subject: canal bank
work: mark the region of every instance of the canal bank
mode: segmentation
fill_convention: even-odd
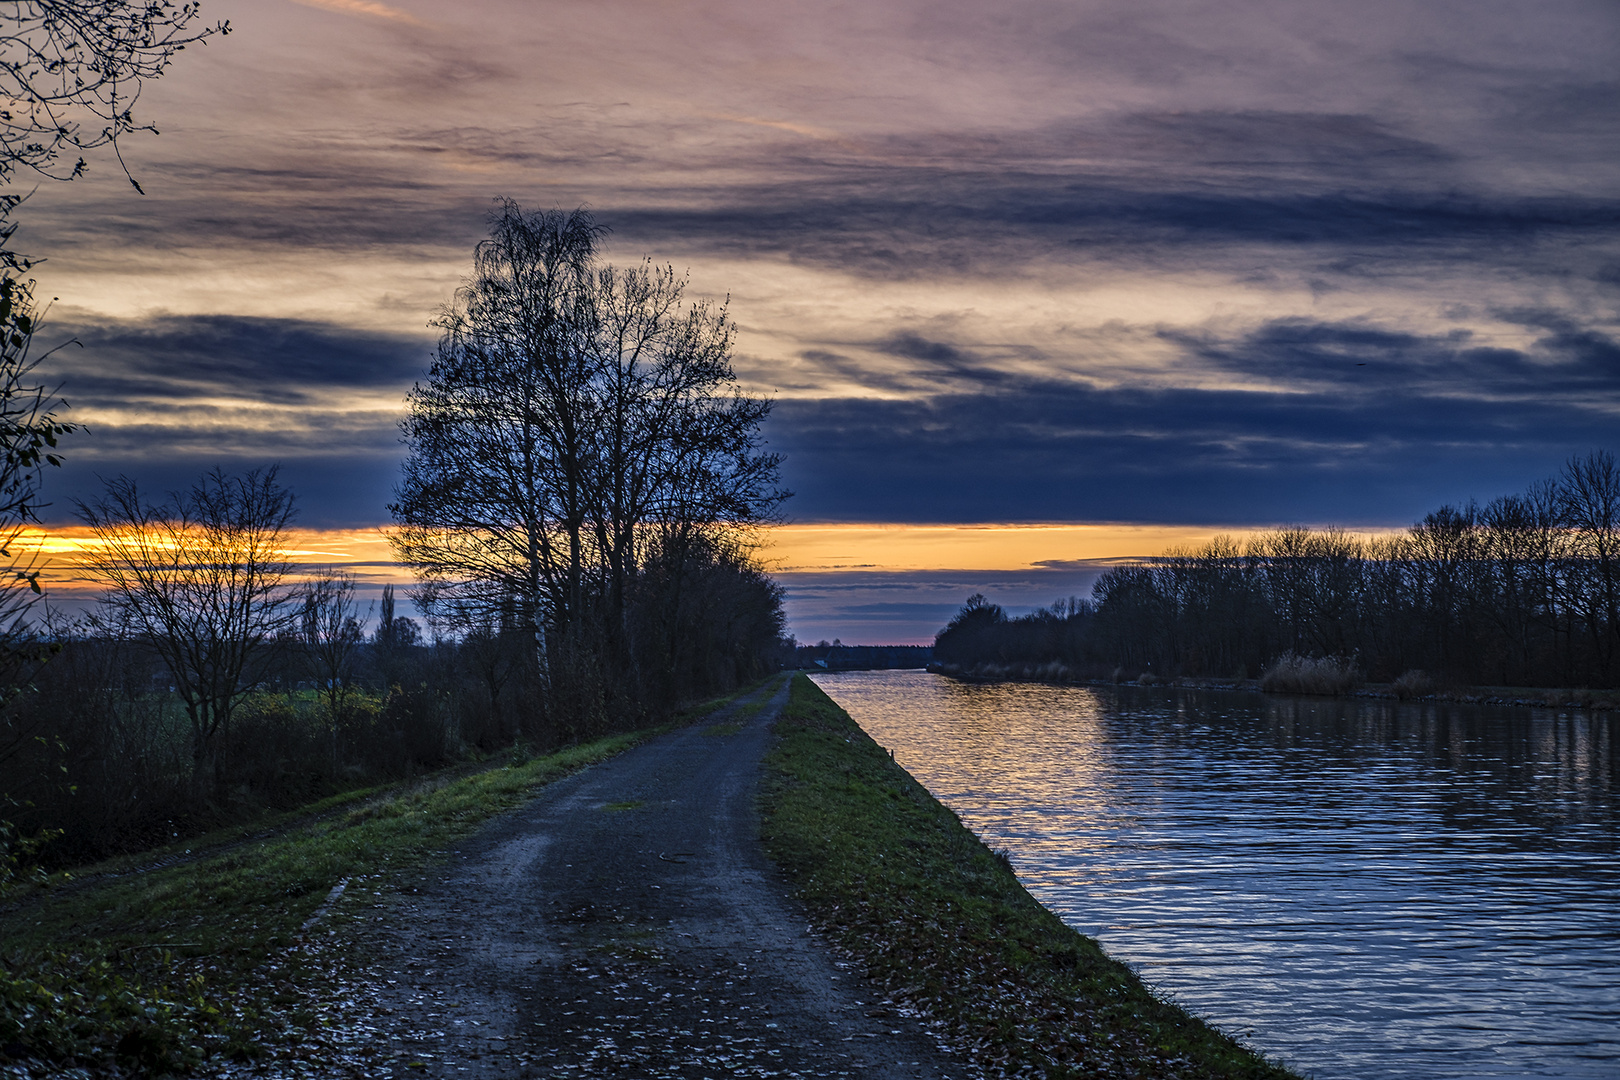
[[[779,741],[767,758],[761,805],[766,850],[786,873],[823,936],[883,990],[868,1015],[919,1018],[946,1044],[992,1076],[1101,1077],[1105,1076],[1286,1078],[1294,1075],[1151,992],[1133,972],[1041,906],[1018,882],[1006,858],[990,851],[809,679],[800,676],[776,730]]]

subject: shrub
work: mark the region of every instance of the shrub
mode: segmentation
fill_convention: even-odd
[[[1422,670],[1411,669],[1396,678],[1390,686],[1398,699],[1405,700],[1426,696],[1435,692],[1435,683],[1432,677]]]
[[[1353,657],[1332,657],[1310,658],[1289,651],[1282,654],[1261,676],[1260,687],[1263,691],[1272,692],[1324,695],[1332,696],[1350,693],[1361,684],[1361,677]]]

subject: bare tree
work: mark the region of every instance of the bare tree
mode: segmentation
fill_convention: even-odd
[[[391,511],[401,527],[392,537],[396,551],[427,586],[418,605],[460,607],[491,614],[510,602],[538,642],[544,626],[566,624],[584,603],[588,437],[597,420],[590,414],[588,357],[577,337],[598,227],[585,212],[528,214],[507,202],[493,220],[492,236],[474,249],[474,275],[439,319],[443,334],[427,380],[413,387],[402,428],[409,451]]]
[[[365,636],[354,597],[355,581],[351,574],[327,569],[312,575],[303,587],[297,629],[306,660],[315,679],[318,693],[325,703],[333,768],[338,764],[340,731],[353,687],[355,655]]]
[[[196,29],[201,3],[164,0],[3,0],[0,9],[0,181],[9,180],[19,167],[55,179],[75,179],[85,171],[84,151],[110,146],[137,192],[141,189],[123,162],[118,143],[121,135],[157,129],[136,119],[133,111],[145,82],[160,77],[180,50],[231,30],[227,21]],[[63,163],[64,154],[74,159],[70,166]]]
[[[155,504],[141,495],[133,481],[123,476],[108,482],[100,500],[77,503],[79,515],[98,540],[86,566],[105,587],[103,620],[146,641],[165,664],[190,721],[195,778],[201,781],[209,767],[217,767],[216,738],[226,731],[239,698],[251,687],[253,667],[265,644],[288,624],[290,592],[285,582],[292,569],[283,554],[285,532],[294,514],[294,496],[278,484],[276,468],[231,476],[215,468],[191,488]]]
[[[1568,529],[1572,550],[1570,596],[1580,610],[1601,668],[1611,675],[1620,643],[1620,468],[1607,451],[1596,451],[1567,462],[1558,482],[1560,521]]]
[[[739,393],[729,361],[734,335],[723,311],[684,301],[684,280],[647,262],[627,272],[595,264],[599,225],[584,211],[527,214],[509,201],[492,217],[492,236],[475,250],[474,275],[439,321],[444,333],[427,380],[413,388],[403,429],[409,452],[392,511],[399,524],[394,548],[424,583],[416,595],[423,608],[461,608],[468,624],[500,616],[533,633],[540,653],[552,637],[567,642],[570,657],[622,665],[630,637],[623,626],[629,584],[642,567],[644,541],[655,532],[664,557],[684,532],[743,527],[768,519],[785,494],[775,486],[779,457],[761,451],[759,431],[770,404]],[[561,660],[552,656],[543,670],[557,671]]]

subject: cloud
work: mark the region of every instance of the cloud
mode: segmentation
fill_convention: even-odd
[[[409,13],[374,0],[292,0],[303,6],[354,16],[374,18],[423,28],[428,24]]]
[[[1540,333],[1528,349],[1486,345],[1475,332],[1464,328],[1431,335],[1383,328],[1369,323],[1322,323],[1300,318],[1274,320],[1236,338],[1219,338],[1192,331],[1162,331],[1162,336],[1187,348],[1191,354],[1222,369],[1294,388],[1332,389],[1336,393],[1383,403],[1393,396],[1421,396],[1435,406],[1464,399],[1526,402],[1538,410],[1558,409],[1596,421],[1620,419],[1620,347],[1613,335],[1597,327],[1582,326],[1563,312],[1522,309],[1499,312],[1501,319]]]
[[[45,325],[52,340],[70,337],[80,343],[58,352],[53,365],[64,379],[64,392],[73,398],[102,402],[144,399],[154,405],[226,398],[259,404],[331,407],[349,392],[385,390],[402,393],[425,369],[431,352],[431,338],[384,335],[310,321],[225,315],[157,316],[143,320],[99,320],[83,322],[57,317]]]
[[[694,268],[693,291],[735,295],[741,376],[783,396],[770,426],[802,519],[1389,520],[1427,511],[1436,500],[1505,490],[1612,436],[1620,323],[1620,210],[1612,15],[1601,5],[1553,2],[1546,13],[1373,2],[1350,11],[1257,0],[1203,11],[1172,3],[875,4],[840,14],[721,1],[700,13],[637,0],[621,5],[555,4],[544,20],[514,19],[508,4],[470,3],[435,11],[435,32],[327,34],[329,16],[292,5],[243,6],[254,28],[185,55],[163,79],[163,139],[130,140],[149,197],[137,199],[114,169],[38,194],[24,209],[23,247],[48,255],[40,279],[84,311],[77,331],[87,347],[52,358],[93,430],[69,459],[98,468],[190,466],[211,454],[315,463],[326,452],[357,479],[382,476],[399,454],[391,418],[432,345],[423,324],[465,273],[492,197],[509,193],[530,207],[590,205],[613,230],[609,252],[619,262],[649,253]],[[310,0],[385,28],[411,19],[404,3]],[[375,508],[385,489],[347,502]]]
[[[1189,353],[1268,378],[1270,388],[1109,387],[1010,376],[992,392],[939,394],[916,400],[792,399],[779,402],[772,420],[771,445],[787,454],[786,480],[798,494],[789,510],[800,520],[999,521],[1107,520],[1246,524],[1296,520],[1382,526],[1410,520],[1446,501],[1504,494],[1556,469],[1567,456],[1596,447],[1614,448],[1616,369],[1612,340],[1596,331],[1550,333],[1536,353],[1460,347],[1458,341],[1363,327],[1313,326],[1290,320],[1225,342],[1188,341]]]
[[[62,441],[66,466],[47,475],[48,520],[71,521],[73,500],[94,498],[104,478],[124,473],[159,491],[182,487],[216,464],[235,471],[281,463],[285,482],[301,496],[307,525],[336,528],[374,525],[386,518],[384,507],[402,456],[397,424],[407,389],[425,370],[432,342],[294,319],[163,315],[144,320],[50,320],[41,335],[55,341],[72,334],[78,343],[61,347],[47,362],[70,406],[63,416],[85,427]]]

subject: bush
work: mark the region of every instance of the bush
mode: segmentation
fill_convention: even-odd
[[[1393,681],[1391,688],[1399,700],[1407,700],[1426,696],[1434,693],[1436,688],[1434,680],[1424,671],[1413,669],[1405,672]]]
[[[1261,676],[1260,687],[1262,691],[1333,696],[1351,693],[1361,684],[1361,676],[1354,658],[1336,657],[1309,658],[1288,651],[1282,654]]]

